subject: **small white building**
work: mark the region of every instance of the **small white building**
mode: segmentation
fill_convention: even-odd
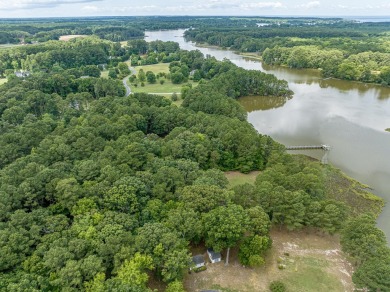
[[[17,77],[22,78],[30,76],[30,72],[28,71],[17,71],[14,73]]]
[[[217,263],[221,261],[221,253],[219,252],[215,252],[212,248],[208,248],[207,251],[207,253],[212,264],[213,263]]]
[[[205,263],[204,256],[200,254],[198,255],[196,255],[192,257],[192,264],[195,266],[192,268],[199,268],[205,266]]]

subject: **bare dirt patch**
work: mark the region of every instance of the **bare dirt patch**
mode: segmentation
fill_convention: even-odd
[[[64,36],[60,36],[59,40],[62,41],[68,41],[75,38],[84,38],[88,36],[86,35],[62,35]]]
[[[352,267],[345,257],[341,250],[338,236],[324,235],[307,230],[298,232],[289,232],[285,230],[274,229],[271,233],[273,247],[266,257],[266,266],[254,269],[246,268],[239,264],[237,254],[237,249],[233,249],[231,253],[230,265],[225,267],[224,263],[213,264],[207,263],[207,271],[187,275],[185,281],[186,291],[200,291],[204,289],[218,289],[222,291],[238,291],[242,292],[267,291],[270,283],[275,280],[281,280],[286,284],[288,291],[314,291],[318,292],[339,291],[354,291],[351,276],[353,271]],[[285,269],[279,270],[278,265],[283,265]]]

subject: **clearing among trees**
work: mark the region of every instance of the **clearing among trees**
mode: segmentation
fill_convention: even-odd
[[[311,291],[325,292],[332,291],[353,291],[354,287],[351,278],[353,270],[342,251],[337,236],[324,235],[308,230],[289,232],[283,229],[274,228],[271,232],[271,237],[273,241],[273,245],[266,257],[266,263],[264,267],[252,269],[243,267],[238,261],[237,248],[231,251],[229,267],[224,265],[225,255],[223,253],[223,262],[216,264],[206,263],[207,270],[199,273],[190,273],[185,280],[185,287],[187,291],[199,291],[203,289],[219,289],[223,291],[238,291],[242,292],[263,291],[268,291],[269,284],[273,281],[280,280],[286,285],[288,291],[296,292]]]

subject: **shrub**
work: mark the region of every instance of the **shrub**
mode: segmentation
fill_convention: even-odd
[[[271,281],[270,287],[270,291],[273,292],[285,292],[286,290],[286,288],[283,282],[279,281],[273,281],[272,283]]]
[[[198,273],[199,272],[207,270],[207,267],[205,266],[201,266],[203,267],[196,268],[195,267],[194,272]]]

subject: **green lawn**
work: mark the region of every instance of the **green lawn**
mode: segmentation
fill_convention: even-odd
[[[109,71],[107,70],[105,70],[101,72],[101,78],[105,78],[108,79],[108,75]]]
[[[137,72],[137,74],[140,69],[143,69],[146,74],[147,71],[151,71],[156,74],[161,73],[169,73],[169,63],[157,63],[159,64],[140,66],[136,66],[134,67]]]
[[[316,291],[320,292],[335,291],[344,291],[344,287],[339,279],[328,271],[330,264],[330,262],[323,258],[306,256],[308,257],[298,257],[294,258],[294,263],[288,263],[286,269],[283,273],[282,281],[285,283],[288,291],[305,292]]]
[[[247,183],[252,184],[254,184],[255,181],[260,172],[258,171],[254,171],[248,174],[244,174],[239,172],[229,171],[230,172],[226,172],[225,175],[229,182],[229,185],[231,188],[238,185]]]
[[[11,48],[15,47],[22,46],[21,44],[2,44],[1,46],[0,44],[0,49],[4,49]]]
[[[179,94],[181,91],[182,86],[188,84],[186,83],[191,83],[193,87],[197,85],[198,84],[191,81],[181,84],[174,84],[170,81],[163,78],[165,81],[163,85],[160,84],[158,79],[156,84],[150,84],[146,82],[145,81],[145,86],[142,87],[139,83],[137,87],[136,87],[132,84],[130,84],[132,91],[136,93],[141,92],[152,93],[169,94],[169,95],[175,92]]]
[[[143,92],[146,93],[153,93],[160,94],[165,96],[169,96],[175,92],[178,94],[180,94],[182,87],[188,83],[191,83],[193,87],[197,86],[197,83],[192,81],[191,80],[185,83],[181,84],[174,84],[169,80],[162,78],[164,80],[164,84],[160,84],[161,77],[155,84],[151,84],[144,81],[145,86],[141,87],[140,82],[136,88],[133,84],[127,83],[130,85],[132,92],[137,93]],[[138,66],[134,67],[137,72],[138,73],[142,68],[145,73],[148,71],[152,71],[154,74],[163,73],[169,73],[169,63],[160,63],[152,65]]]
[[[7,79],[6,78],[2,78],[1,80],[0,78],[0,85],[1,85],[7,82]]]

